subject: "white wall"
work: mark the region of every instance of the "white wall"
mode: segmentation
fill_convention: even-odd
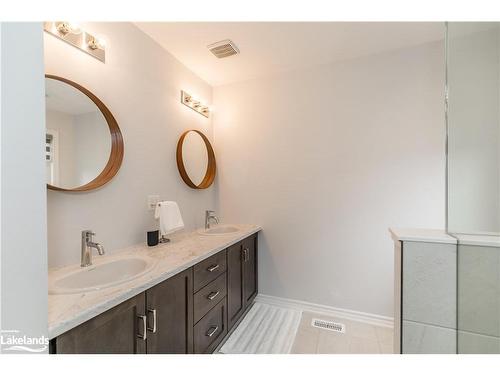
[[[218,158],[218,199],[221,219],[226,222],[247,222],[261,224],[264,229],[259,245],[260,293],[388,316],[392,316],[393,294],[393,244],[387,230],[389,226],[444,228],[445,135],[443,101],[444,83],[444,47],[440,42],[315,68],[214,88],[214,135]]]
[[[18,336],[47,337],[47,255],[46,232],[45,163],[45,114],[44,99],[42,23],[0,23],[1,75],[1,263],[1,329],[6,330],[20,330]]]
[[[2,83],[2,73],[1,69],[2,63],[2,23],[0,23],[0,145],[2,138],[1,126],[2,120],[2,89],[1,91]],[[2,271],[1,240],[1,232],[2,234],[1,225],[1,215],[0,218],[0,290],[2,290]],[[0,332],[2,329],[2,299],[0,295]],[[0,196],[0,215],[2,210],[2,201]],[[1,196],[1,178],[0,179],[0,194]],[[0,166],[2,159],[0,151]],[[1,347],[0,352],[1,354]],[[1,176],[1,170],[0,175]]]
[[[117,120],[124,138],[125,154],[121,169],[111,182],[98,190],[85,193],[74,193],[48,192],[49,266],[56,266],[80,262],[80,232],[85,229],[93,229],[97,234],[95,240],[103,244],[108,253],[114,250],[145,241],[146,231],[158,228],[152,212],[147,210],[147,194],[159,194],[162,199],[176,200],[179,204],[187,228],[202,227],[205,209],[213,208],[215,197],[213,187],[203,191],[192,190],[182,182],[176,167],[175,150],[178,138],[183,131],[192,128],[203,131],[211,140],[212,136],[211,120],[196,113],[180,103],[180,90],[184,89],[207,103],[211,103],[212,88],[188,70],[171,55],[130,23],[93,23],[81,25],[85,30],[104,37],[106,41],[106,64],[49,35],[44,36],[46,73],[58,75],[77,82],[93,92],[106,104]]]

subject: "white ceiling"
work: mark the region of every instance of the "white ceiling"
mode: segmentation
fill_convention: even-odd
[[[268,75],[283,71],[299,69],[372,54],[413,45],[444,39],[444,23],[418,22],[294,22],[285,23],[271,22],[267,23],[261,22],[191,22],[187,23],[177,22],[142,22],[135,25],[155,40],[190,69],[210,84],[216,86]],[[222,59],[218,59],[209,52],[205,46],[224,39],[230,39],[239,47],[241,54]]]

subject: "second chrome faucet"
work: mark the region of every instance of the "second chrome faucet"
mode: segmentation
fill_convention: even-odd
[[[214,220],[217,224],[219,224],[219,220],[217,216],[215,216],[215,211],[210,210],[206,210],[205,221],[205,230],[206,230],[210,229],[210,220]]]

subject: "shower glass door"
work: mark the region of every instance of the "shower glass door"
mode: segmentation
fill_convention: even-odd
[[[447,25],[446,49],[447,101],[447,231],[458,239],[457,264],[457,353],[500,353],[500,27],[499,23],[473,23],[452,22]]]

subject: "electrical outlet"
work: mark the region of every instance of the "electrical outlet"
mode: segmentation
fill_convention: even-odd
[[[157,204],[160,200],[160,199],[159,195],[149,195],[147,199],[147,202],[148,210],[152,211],[155,210]]]

